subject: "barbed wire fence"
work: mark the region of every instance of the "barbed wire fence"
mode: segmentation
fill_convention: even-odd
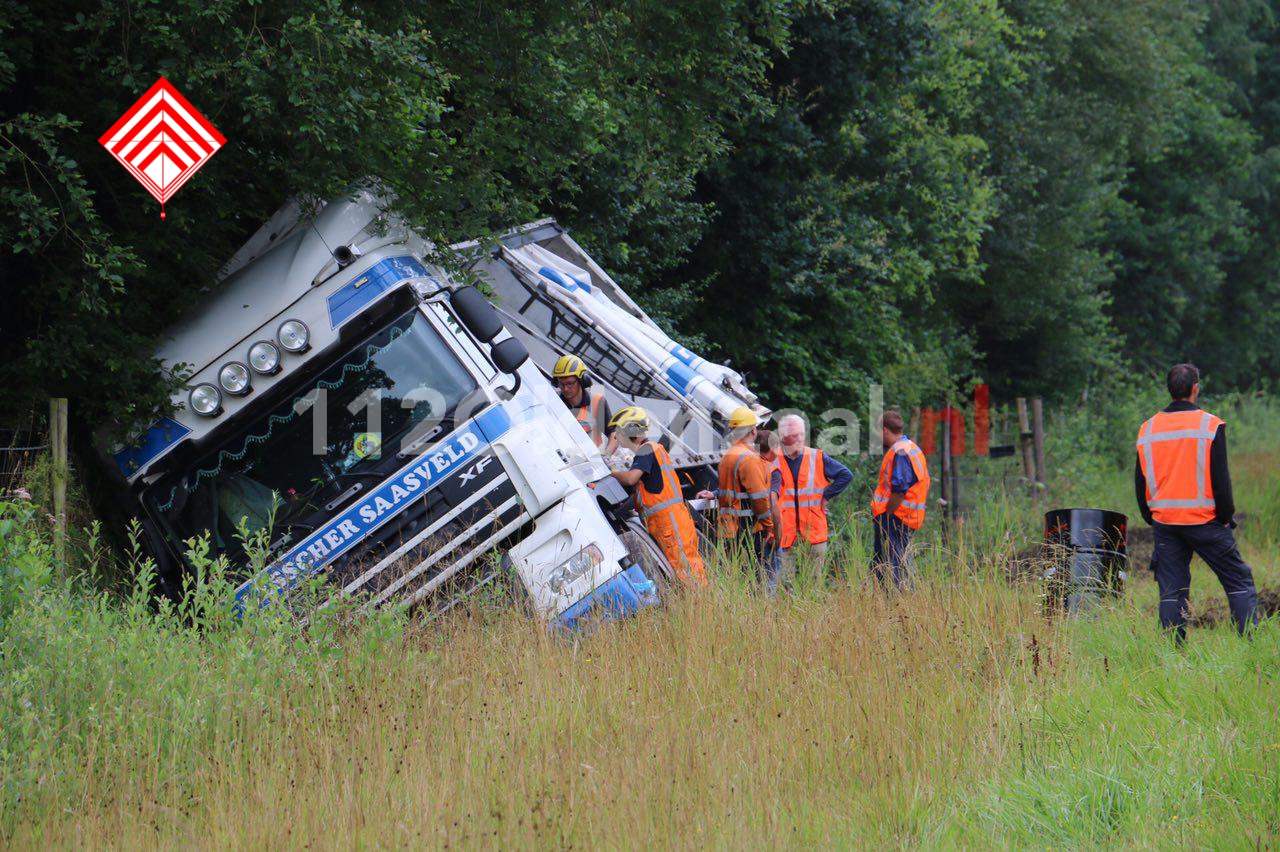
[[[8,495],[16,493],[26,480],[29,470],[33,467],[40,456],[48,451],[47,436],[25,431],[9,429],[0,429],[0,495]]]

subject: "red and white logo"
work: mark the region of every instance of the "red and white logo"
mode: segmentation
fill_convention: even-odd
[[[227,140],[192,106],[167,79],[162,77],[100,138],[99,142],[161,203],[161,218],[164,218],[164,204]]]

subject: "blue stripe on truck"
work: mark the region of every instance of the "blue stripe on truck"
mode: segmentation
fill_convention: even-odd
[[[297,586],[304,579],[318,572],[322,567],[350,551],[371,534],[411,506],[427,492],[459,471],[489,445],[508,431],[513,421],[503,406],[496,406],[468,422],[385,480],[382,484],[294,546],[277,561],[238,588],[236,594],[235,613],[242,613],[246,600],[258,594],[262,605]]]
[[[593,592],[564,611],[559,618],[561,625],[575,631],[592,617],[615,618],[631,616],[641,609],[659,604],[655,583],[646,576],[639,565],[633,565],[597,587]]]
[[[114,454],[114,460],[127,480],[160,455],[178,443],[190,433],[191,429],[166,416],[155,423],[144,433],[136,438],[135,442]]]
[[[587,292],[591,292],[592,288],[590,284],[568,275],[558,270],[548,266],[544,266],[539,269],[539,274],[567,290],[571,292],[581,289]]]
[[[668,380],[681,394],[688,395],[690,387],[702,380],[702,376],[683,363],[677,362],[667,366],[666,375]]]
[[[402,281],[413,278],[430,277],[427,269],[414,257],[406,255],[383,259],[327,297],[327,303],[331,327],[336,329],[367,305]]]
[[[698,356],[686,348],[678,344],[672,344],[668,351],[669,353],[688,366],[695,369],[704,362],[702,358]]]

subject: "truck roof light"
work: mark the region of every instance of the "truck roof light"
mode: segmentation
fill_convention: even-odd
[[[196,414],[207,417],[217,416],[222,410],[222,395],[218,388],[212,384],[207,382],[195,385],[191,390],[189,396],[189,403],[192,409]]]
[[[267,340],[260,340],[251,345],[248,352],[248,364],[256,372],[263,375],[272,375],[280,369],[280,350],[275,344]]]
[[[305,323],[296,319],[289,319],[281,323],[277,331],[277,339],[281,347],[294,354],[305,352],[309,347],[309,329]]]
[[[249,369],[244,363],[237,361],[232,361],[225,364],[220,368],[218,376],[218,383],[223,391],[236,396],[247,394],[251,388],[251,375]]]

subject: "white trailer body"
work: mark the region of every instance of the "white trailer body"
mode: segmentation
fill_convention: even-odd
[[[535,362],[548,376],[555,359],[565,353],[581,357],[614,411],[623,405],[640,404],[657,419],[652,436],[666,444],[689,494],[703,487],[713,487],[714,467],[726,450],[727,420],[737,406],[748,406],[764,419],[769,413],[735,370],[705,360],[671,339],[557,222],[549,219],[528,224],[506,236],[494,248],[465,243],[453,249],[474,255],[473,270],[492,288],[495,304],[512,334],[525,344]]]

